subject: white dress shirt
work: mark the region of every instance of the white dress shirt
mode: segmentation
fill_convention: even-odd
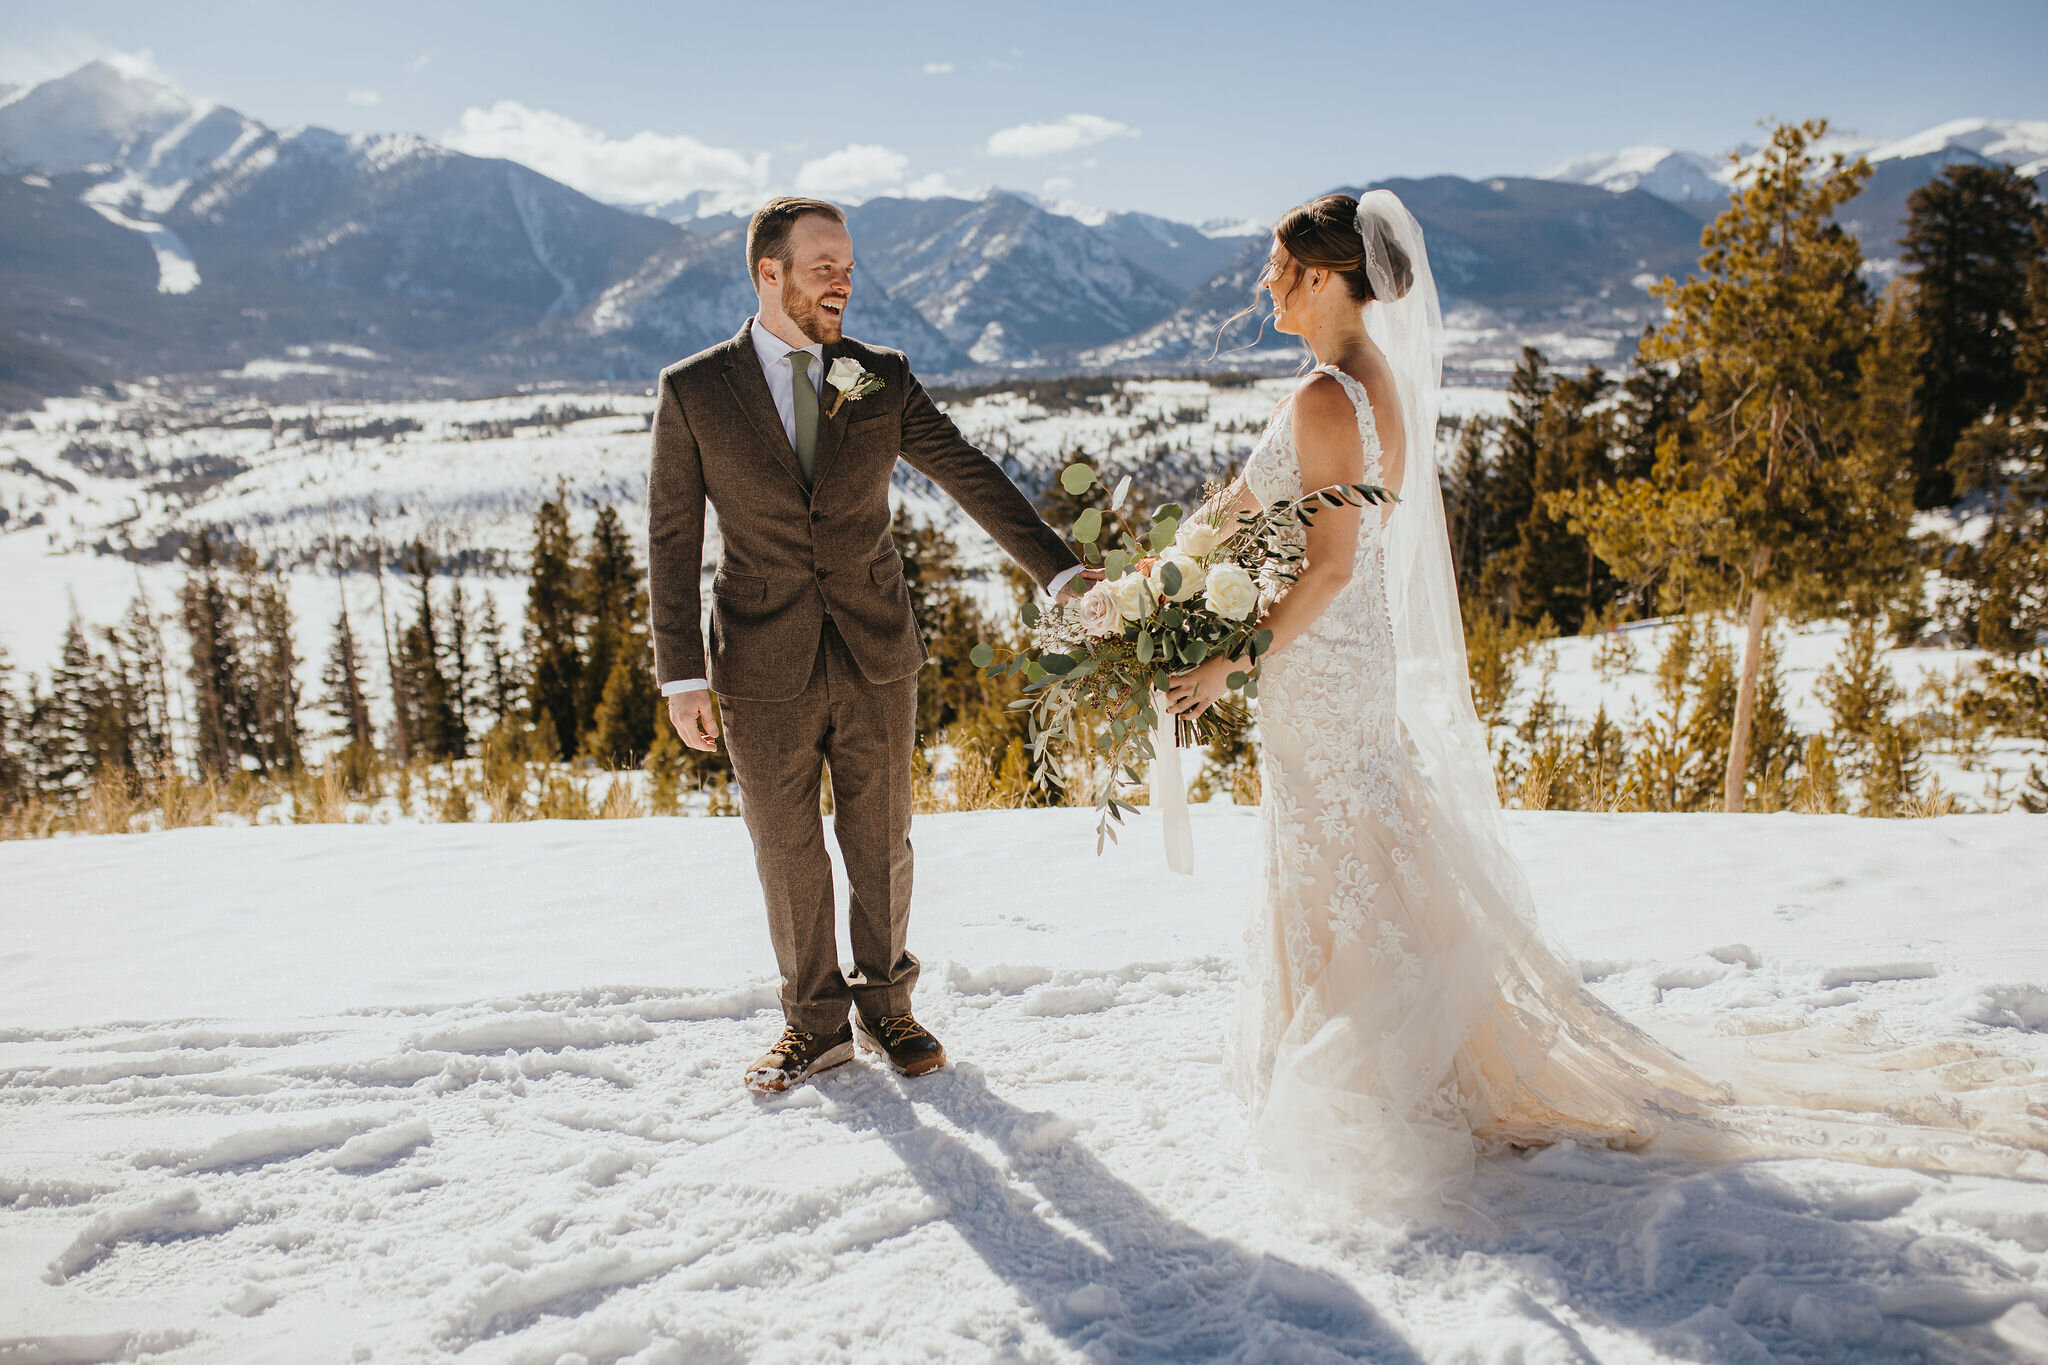
[[[807,350],[812,356],[808,378],[821,394],[821,417],[824,375],[823,344],[815,342],[799,347],[788,344],[771,332],[757,314],[752,321],[750,332],[760,364],[784,431],[793,449],[795,445],[794,368],[789,357],[793,350]],[[663,696],[709,689],[708,679],[693,678],[669,681],[661,686]],[[1057,576],[1049,586],[1048,593],[1055,598],[1081,566],[1077,566]]]

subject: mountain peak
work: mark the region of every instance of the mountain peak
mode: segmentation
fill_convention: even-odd
[[[122,165],[169,132],[213,107],[162,81],[104,60],[94,60],[64,75],[40,83],[0,104],[0,170],[64,173],[96,165]]]

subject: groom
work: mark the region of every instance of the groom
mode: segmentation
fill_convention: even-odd
[[[780,1091],[853,1055],[855,1016],[863,1044],[911,1076],[945,1064],[944,1049],[910,1012],[919,963],[905,948],[913,866],[909,835],[918,671],[926,659],[891,532],[890,479],[899,456],[943,488],[1047,591],[1063,594],[1079,563],[1021,493],[934,405],[900,353],[841,336],[855,262],[843,212],[821,200],[781,197],[762,205],[749,224],[746,255],[759,309],[734,338],[671,366],[661,373],[649,480],[650,598],[656,668],[671,720],[685,745],[709,753],[724,734],[753,844],[780,976],[786,1031],[743,1079],[758,1094]],[[839,969],[833,880],[820,817],[821,769],[831,767],[835,831],[850,885],[851,979]],[[712,584],[708,680],[699,611],[705,503],[716,509],[722,546]]]

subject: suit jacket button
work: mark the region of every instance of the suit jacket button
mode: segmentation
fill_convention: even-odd
[[[817,579],[824,580],[828,575],[828,570],[822,567],[820,567],[815,570]]]
[[[821,522],[824,518],[824,514],[820,511],[812,510],[809,515],[809,519],[813,522]]]

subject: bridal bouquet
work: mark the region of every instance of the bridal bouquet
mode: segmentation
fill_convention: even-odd
[[[1256,625],[1264,609],[1297,578],[1304,550],[1290,529],[1309,525],[1318,509],[1346,504],[1364,506],[1392,500],[1386,489],[1371,485],[1339,485],[1224,522],[1223,498],[1217,496],[1187,520],[1176,503],[1155,508],[1150,530],[1140,539],[1125,514],[1132,480],[1126,475],[1112,494],[1108,511],[1090,507],[1074,522],[1073,535],[1087,563],[1102,569],[1104,577],[1080,597],[1044,609],[1027,603],[1021,614],[1030,642],[1021,652],[978,643],[969,656],[989,679],[1021,675],[1026,693],[1010,706],[1026,711],[1033,778],[1063,788],[1058,752],[1092,754],[1107,762],[1111,776],[1099,808],[1098,854],[1132,805],[1119,798],[1127,784],[1140,784],[1138,761],[1156,758],[1162,692],[1171,675],[1221,655],[1240,665],[1226,679],[1233,694],[1195,722],[1174,716],[1173,745],[1208,743],[1244,722],[1241,699],[1256,698],[1262,660],[1272,635]],[[1072,464],[1060,475],[1063,488],[1077,498],[1097,485],[1097,473],[1087,464]],[[1091,722],[1100,729],[1088,740],[1082,726]]]

